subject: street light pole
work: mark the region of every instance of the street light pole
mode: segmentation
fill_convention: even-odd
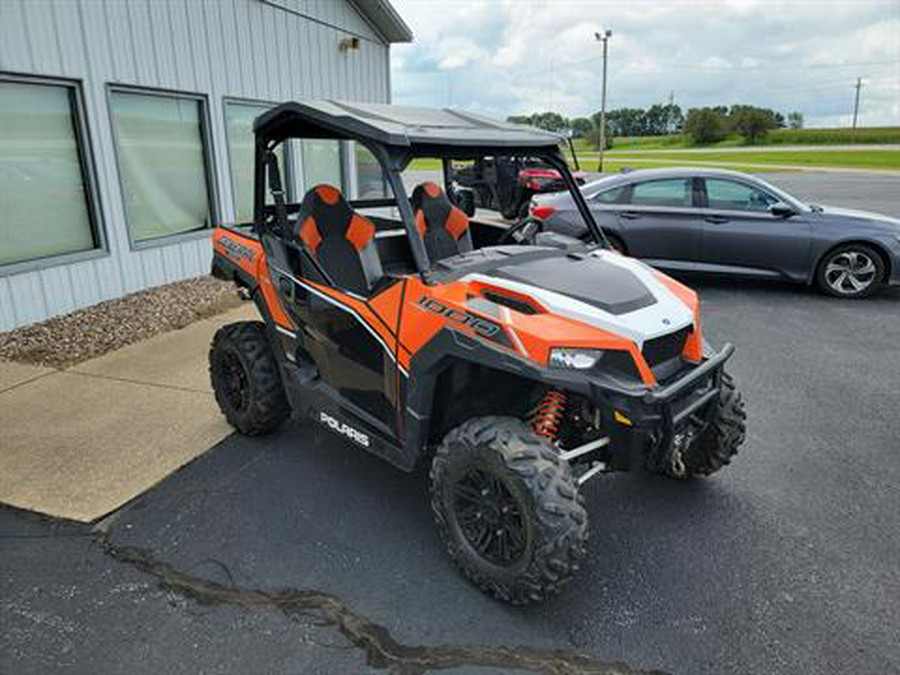
[[[856,142],[856,133],[858,117],[860,95],[860,91],[862,86],[862,78],[858,76],[855,86],[856,93],[855,94],[855,99],[853,116],[851,142]]]
[[[602,42],[603,48],[602,80],[601,95],[600,127],[599,134],[599,152],[598,171],[602,173],[603,167],[603,159],[606,143],[606,100],[607,78],[608,41],[612,34],[612,30],[606,29],[603,34],[595,33],[595,40]]]

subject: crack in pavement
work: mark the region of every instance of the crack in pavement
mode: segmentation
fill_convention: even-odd
[[[290,619],[304,615],[317,614],[325,625],[336,627],[355,647],[365,652],[367,665],[377,669],[387,669],[397,675],[421,675],[429,671],[463,667],[506,668],[553,675],[665,675],[664,671],[635,669],[622,662],[604,662],[579,653],[556,649],[542,649],[522,646],[518,647],[463,645],[413,646],[403,644],[394,639],[388,630],[349,608],[335,596],[321,591],[302,589],[286,589],[273,592],[225,585],[183,572],[157,558],[153,552],[141,548],[113,545],[107,536],[101,535],[100,542],[105,552],[119,562],[133,567],[156,578],[164,588],[205,605],[230,605],[250,609],[268,609],[280,612]]]

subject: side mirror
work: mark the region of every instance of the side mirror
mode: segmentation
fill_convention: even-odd
[[[783,202],[776,202],[769,207],[769,211],[774,217],[787,218],[796,214],[795,210],[787,204]]]

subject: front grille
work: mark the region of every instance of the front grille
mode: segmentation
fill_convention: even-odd
[[[641,381],[640,373],[630,352],[622,350],[610,350],[605,352],[597,367],[599,369],[606,372],[617,374],[630,381]]]
[[[642,353],[649,366],[652,368],[660,364],[671,360],[680,356],[683,351],[685,343],[691,331],[691,327],[688,326],[675,332],[652,339],[645,342],[643,348]]]

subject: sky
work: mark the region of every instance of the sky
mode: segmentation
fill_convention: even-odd
[[[698,106],[742,103],[804,113],[806,127],[848,126],[852,118],[856,78],[861,76],[860,126],[900,125],[900,0],[503,0],[390,0],[414,33],[414,43],[392,46],[393,103],[465,109],[494,117],[554,110],[568,117],[583,116],[599,110],[603,50],[593,34],[606,29],[613,31],[609,44],[607,109],[666,103],[671,95],[683,110]]]

